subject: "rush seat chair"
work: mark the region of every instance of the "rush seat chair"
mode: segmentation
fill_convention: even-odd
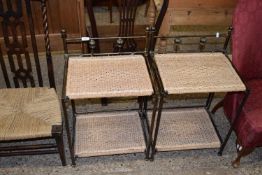
[[[38,53],[31,8],[31,0],[26,0],[6,1],[0,0],[0,18],[2,30],[2,34],[4,38],[4,46],[2,45],[0,51],[0,63],[4,79],[6,83],[6,88],[0,88],[0,156],[14,156],[21,155],[44,154],[59,153],[63,165],[66,165],[63,141],[63,130],[59,99],[55,90],[55,84],[48,31],[46,0],[39,0],[39,5],[41,4],[45,37],[46,59],[40,59]],[[41,70],[47,70],[48,73],[49,87],[44,87],[46,83]],[[30,48],[33,50],[33,54],[28,53]],[[46,140],[45,144],[42,140]],[[48,62],[43,64],[46,60]]]

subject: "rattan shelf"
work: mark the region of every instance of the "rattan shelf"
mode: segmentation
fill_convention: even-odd
[[[66,96],[72,99],[78,99],[97,98],[110,97],[149,96],[153,94],[153,89],[148,71],[144,57],[140,55],[128,55],[126,56],[103,56],[90,58],[82,57],[70,57],[69,59],[67,77],[66,92]]]
[[[220,148],[220,141],[218,137],[216,132],[207,112],[205,108],[189,108],[187,109],[182,109],[166,110],[162,112],[161,122],[158,135],[158,139],[156,147],[158,151],[167,151],[184,150],[195,149],[216,148]]]
[[[159,54],[155,55],[155,59],[163,83],[164,89],[169,94],[201,93],[216,92],[224,92],[241,91],[245,91],[245,86],[239,77],[229,61],[224,54],[220,53],[176,53],[174,54]]]
[[[85,157],[98,156],[120,154],[133,153],[140,152],[144,152],[146,148],[139,116],[137,112],[115,112],[113,113],[100,113],[85,115],[80,115],[76,117],[76,128],[75,153],[77,157]]]

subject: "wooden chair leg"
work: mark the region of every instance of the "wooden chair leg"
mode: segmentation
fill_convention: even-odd
[[[222,100],[217,104],[215,106],[212,110],[211,113],[214,114],[219,108],[223,107],[224,99]]]
[[[108,106],[108,102],[109,104],[108,99],[109,98],[101,98],[101,105],[104,106]]]
[[[108,9],[110,12],[110,23],[113,23],[113,19],[112,10],[113,3],[112,0],[110,0],[108,5]]]
[[[253,152],[255,148],[246,148],[241,146],[237,140],[236,142],[236,146],[238,154],[236,159],[233,161],[232,160],[232,165],[234,168],[238,168],[240,165],[240,160],[241,158],[246,156]]]
[[[144,16],[147,17],[148,9],[150,4],[150,0],[147,0],[146,9],[145,7],[145,12]]]
[[[63,167],[64,166],[66,166],[66,161],[64,148],[63,135],[61,134],[55,137],[55,138],[58,149],[58,150]]]

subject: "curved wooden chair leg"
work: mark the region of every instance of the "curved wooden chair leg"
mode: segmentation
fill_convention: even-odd
[[[232,160],[232,165],[234,168],[238,168],[240,165],[240,160],[241,158],[246,156],[253,152],[255,148],[248,148],[242,147],[238,141],[236,143],[237,152],[238,152],[237,158],[233,161]]]
[[[211,113],[214,114],[219,108],[223,107],[224,99],[222,100],[217,104],[215,106],[212,110]]]

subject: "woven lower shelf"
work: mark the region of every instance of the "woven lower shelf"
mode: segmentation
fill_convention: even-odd
[[[131,153],[140,152],[144,152],[145,148],[146,148],[139,116],[137,112],[118,112],[116,113],[103,113],[97,114],[81,115],[77,116],[76,127],[75,153],[77,157],[87,157],[109,155]]]
[[[204,108],[191,108],[187,109],[163,110],[162,115],[156,147],[158,151],[167,151],[184,150],[195,149],[216,148],[220,148],[220,141],[208,114]]]

